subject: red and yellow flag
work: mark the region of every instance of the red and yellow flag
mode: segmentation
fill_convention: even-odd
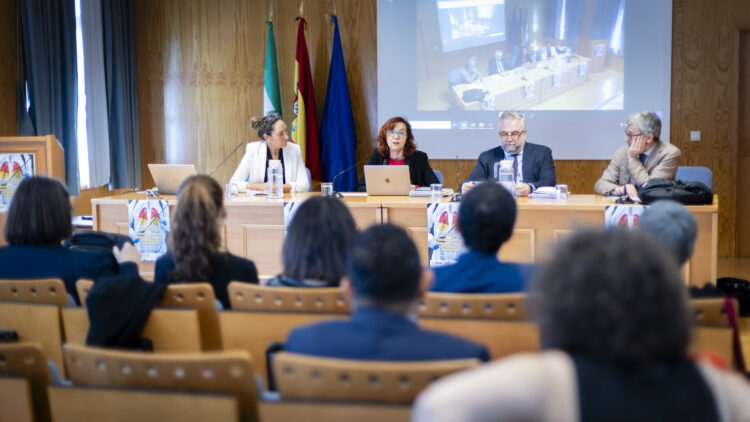
[[[300,146],[306,166],[310,171],[312,179],[320,181],[322,177],[321,155],[315,107],[315,102],[309,58],[304,32],[305,18],[298,17],[299,22],[294,75],[294,92],[293,109],[296,116],[292,124],[292,140]]]

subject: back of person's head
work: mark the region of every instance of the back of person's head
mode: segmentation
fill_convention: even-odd
[[[492,254],[496,254],[502,244],[508,240],[511,236],[517,213],[515,201],[509,192],[501,186],[495,183],[484,183],[475,187],[469,192],[463,196],[459,212],[459,228],[466,246],[471,250]]]
[[[57,180],[42,176],[31,176],[21,181],[14,192],[8,212],[4,230],[4,235],[7,242],[12,245],[31,245],[58,244],[72,235],[72,211],[69,194],[63,184]]]
[[[416,247],[408,235],[402,228],[389,224],[372,226],[357,236],[353,243],[351,250],[347,259],[347,274],[351,281],[357,303],[377,307],[386,308],[393,305],[403,305],[410,304],[418,297],[421,271],[420,260]]]
[[[691,317],[686,291],[675,260],[657,241],[640,233],[618,229],[607,231],[586,231],[578,233],[559,245],[553,258],[540,271],[532,284],[532,310],[540,329],[543,348],[558,348],[573,354],[580,354],[612,361],[644,364],[684,358],[691,333]]]
[[[177,193],[177,204],[171,219],[171,230],[169,236],[169,248],[172,254],[175,266],[171,274],[177,281],[206,281],[211,279],[211,261],[220,253],[221,245],[221,224],[223,209],[223,195],[222,190],[218,183],[209,176],[200,174],[188,177],[180,186]]]
[[[668,248],[675,256],[679,264],[684,264],[690,258],[694,251],[697,234],[697,223],[695,217],[681,204],[675,201],[663,200],[652,203],[643,213],[638,224],[638,229],[653,236]]]
[[[347,207],[338,199],[331,197],[313,197],[303,202],[297,210],[289,226],[282,250],[283,274],[288,277],[299,280],[308,279],[325,281],[337,285],[346,272],[346,257],[350,246],[357,233],[355,223]]]

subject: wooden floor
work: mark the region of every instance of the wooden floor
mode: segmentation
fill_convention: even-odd
[[[725,259],[719,258],[717,268],[718,277],[735,277],[750,280],[750,258]],[[750,317],[746,317],[740,319],[741,337],[743,345],[743,352],[746,364],[750,364]]]

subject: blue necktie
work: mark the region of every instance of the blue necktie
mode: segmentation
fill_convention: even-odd
[[[518,154],[512,154],[513,160],[513,168],[514,182],[517,182],[518,180],[518,160],[517,158]]]
[[[640,153],[642,154],[639,154],[639,159],[641,162],[641,163],[645,165],[645,163],[648,157],[648,155],[644,153]]]

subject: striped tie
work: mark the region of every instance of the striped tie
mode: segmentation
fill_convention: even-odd
[[[512,154],[513,160],[513,170],[514,182],[517,182],[518,180],[518,154]]]

